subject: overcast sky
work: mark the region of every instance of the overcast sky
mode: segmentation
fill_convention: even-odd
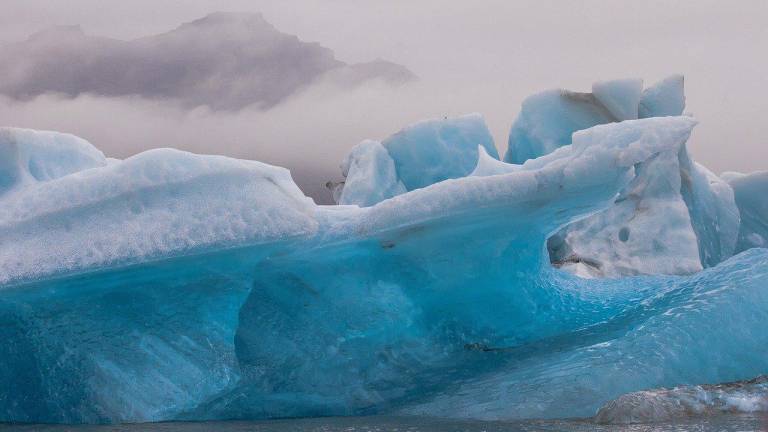
[[[584,1],[282,0],[278,1],[246,0],[2,0],[0,7],[0,42],[15,42],[51,25],[80,24],[86,33],[128,40],[164,32],[215,11],[259,12],[279,30],[330,48],[341,62],[358,63],[382,58],[407,66],[421,80],[395,89],[377,83],[349,90],[322,84],[295,96],[268,111],[248,110],[222,113],[204,109],[188,109],[142,98],[83,96],[71,100],[47,95],[26,102],[0,101],[0,124],[63,130],[80,134],[111,155],[122,157],[150,147],[170,146],[257,159],[293,168],[294,176],[332,176],[345,150],[365,138],[382,138],[419,118],[479,112],[485,115],[501,153],[505,150],[508,130],[526,95],[557,86],[588,92],[591,81],[624,77],[643,77],[648,85],[674,72],[686,76],[687,110],[701,121],[688,147],[695,158],[715,171],[768,169],[768,123],[762,118],[768,111],[768,1]]]

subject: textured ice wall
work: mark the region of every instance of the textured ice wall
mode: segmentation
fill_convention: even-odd
[[[202,156],[171,149],[155,149],[120,161],[42,182],[29,184],[0,197],[0,283],[172,256],[208,247],[264,242],[312,234],[318,229],[313,214],[315,206],[311,199],[305,197],[293,182],[287,170],[260,163],[217,156]]]
[[[739,215],[731,187],[703,167],[691,161],[685,149],[686,137],[670,148],[635,166],[636,177],[619,195],[612,206],[604,211],[569,225],[553,236],[548,243],[553,264],[583,276],[604,276],[613,277],[636,274],[688,274],[716,264],[733,255],[739,228]],[[576,132],[574,140],[582,133]]]
[[[716,266],[689,277],[653,277],[595,281],[579,284],[579,291],[586,295],[604,290],[600,296],[626,289],[648,288],[655,293],[638,294],[635,300],[625,299],[623,311],[576,330],[552,337],[498,354],[496,361],[510,363],[498,370],[479,375],[474,379],[456,383],[450,390],[434,395],[430,401],[404,408],[399,412],[411,414],[492,419],[591,416],[605,403],[624,394],[641,390],[690,384],[729,382],[749,379],[763,373],[768,367],[768,361],[758,348],[768,343],[766,332],[759,330],[768,320],[768,293],[764,288],[768,280],[768,250],[753,249]]]
[[[739,225],[739,215],[730,186],[716,176],[692,161],[685,146],[685,141],[636,166],[637,177],[620,195],[612,207],[601,213],[572,224],[554,235],[549,242],[551,258],[555,265],[585,277],[614,277],[637,274],[687,274],[715,265],[734,253]],[[685,105],[682,76],[672,76],[644,90],[641,80],[619,80],[594,83],[592,93],[577,93],[561,90],[544,92],[526,99],[519,116],[512,127],[505,161],[520,163],[549,153],[562,146],[570,144],[584,130],[595,125],[641,118],[681,115]],[[482,162],[490,168],[476,170],[476,174],[487,175],[493,171],[505,171],[499,163]]]

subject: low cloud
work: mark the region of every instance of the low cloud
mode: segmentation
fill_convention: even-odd
[[[70,98],[85,94],[104,96],[139,96],[150,99],[175,101],[188,108],[204,105],[214,110],[236,110],[250,106],[262,109],[270,108],[320,79],[333,79],[340,85],[353,87],[371,79],[379,79],[398,84],[414,79],[414,75],[403,66],[381,60],[363,64],[349,65],[336,59],[333,51],[318,44],[303,42],[295,36],[281,33],[258,14],[230,13],[219,12],[183,25],[167,33],[127,41],[87,35],[77,26],[56,27],[34,34],[25,41],[0,47],[0,58],[14,60],[0,62],[0,93],[15,99],[27,100],[46,93],[56,93]]]

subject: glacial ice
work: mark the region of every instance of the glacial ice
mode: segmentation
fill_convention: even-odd
[[[710,384],[689,386],[681,386],[669,389],[665,388],[635,392],[623,395],[600,408],[595,418],[596,422],[608,424],[620,424],[643,423],[679,420],[694,416],[711,416],[723,413],[745,413],[768,412],[768,376],[762,375],[753,379],[714,385]]]
[[[624,394],[646,389],[745,380],[762,374],[768,367],[768,361],[759,348],[768,343],[768,334],[761,329],[768,319],[768,293],[764,288],[768,282],[768,249],[753,249],[689,277],[661,276],[618,279],[584,280],[571,276],[552,285],[574,289],[586,299],[596,296],[600,305],[588,322],[579,328],[545,336],[532,343],[507,348],[494,359],[507,365],[456,383],[448,391],[437,393],[428,400],[400,409],[400,413],[443,417],[492,419],[585,417],[593,415],[603,404]],[[572,309],[588,313],[583,304]],[[536,303],[538,308],[548,308],[552,304]]]
[[[586,277],[614,277],[637,274],[687,274],[715,265],[733,254],[739,230],[739,215],[730,186],[705,168],[692,161],[685,145],[684,141],[638,165],[636,178],[619,196],[611,208],[564,228],[550,238],[549,245],[552,262],[564,269]],[[510,133],[509,148],[504,160],[520,163],[549,153],[562,146],[570,144],[583,130],[598,124],[641,118],[679,116],[684,108],[683,76],[672,76],[644,90],[641,80],[628,79],[594,83],[591,93],[578,93],[562,90],[545,92],[527,99]],[[502,171],[501,164],[483,162]]]
[[[520,113],[513,124],[510,132],[507,151],[504,157],[505,162],[518,164],[550,153],[556,149],[570,144],[573,132],[616,121],[612,114],[596,99],[592,93],[580,93],[559,89],[553,89],[529,97],[523,101]]]
[[[666,150],[660,151],[634,167],[635,177],[619,194],[610,208],[568,225],[552,236],[547,243],[551,260],[558,267],[585,277],[615,277],[640,274],[689,274],[716,264],[733,255],[739,228],[739,211],[736,206],[731,188],[722,180],[690,159],[685,148],[689,133],[679,135],[653,136],[652,141],[673,140]],[[525,170],[530,166],[537,166],[543,158],[526,161],[523,165],[509,164],[484,156],[482,152],[473,176],[486,176]],[[637,128],[651,128],[645,120],[622,122],[624,132]],[[585,136],[600,128],[574,132],[573,139],[574,145]],[[667,129],[662,118],[654,121],[659,129]]]
[[[684,146],[679,153],[680,174],[682,181],[681,193],[690,214],[692,226],[697,238],[701,263],[705,267],[713,266],[733,255],[737,244],[740,221],[740,212],[735,200],[734,192],[728,183],[714,174],[705,167],[691,160]]]
[[[616,121],[633,120],[638,118],[638,107],[641,99],[643,88],[643,81],[639,79],[626,79],[622,80],[618,80],[599,82],[592,85],[592,93],[594,97],[612,116]]]
[[[691,224],[689,213],[680,193],[682,180],[679,173],[678,154],[688,137],[687,133],[677,138],[667,150],[659,152],[635,166],[635,178],[619,195],[610,208],[568,226],[549,240],[550,255],[554,263],[582,275],[618,276],[626,274],[665,274],[692,273],[701,269],[696,237]],[[579,140],[582,131],[574,135],[574,140]]]
[[[733,189],[735,199],[741,218],[736,253],[755,247],[768,247],[768,171],[759,171],[747,175],[733,172],[724,173],[722,177]]]
[[[47,181],[90,168],[106,165],[107,161],[102,153],[85,140],[69,134],[3,127],[0,131],[0,195],[4,194],[13,189],[30,183]]]
[[[186,253],[202,248],[250,242],[264,242],[310,234],[317,229],[312,200],[304,196],[292,180],[287,170],[260,163],[215,156],[201,156],[170,149],[154,149],[121,161],[81,171],[44,182],[32,183],[0,196],[0,283],[116,265],[122,265]],[[80,165],[66,165],[67,170]]]
[[[636,177],[619,195],[612,206],[604,211],[569,225],[551,237],[548,244],[553,263],[577,274],[590,277],[599,276],[613,277],[636,274],[687,274],[715,265],[733,254],[739,229],[739,213],[730,187],[703,167],[691,161],[685,147],[687,136],[669,149],[658,153],[635,167]],[[576,132],[574,139],[582,132]]]
[[[498,158],[498,154],[489,131],[482,116],[478,113],[450,119],[423,121],[410,126],[384,140],[383,144],[393,159],[400,179],[408,190],[421,188],[447,179],[463,177],[472,171],[476,163],[478,146],[482,146],[492,156]]]
[[[343,205],[355,204],[364,207],[370,206],[389,198],[406,192],[405,186],[398,177],[394,161],[379,141],[365,140],[352,149],[341,167],[345,180],[338,202]]]
[[[465,177],[474,170],[478,157],[478,145],[498,160],[498,154],[489,131],[482,116],[477,113],[454,118],[425,120],[405,128],[377,145],[370,141],[364,141],[353,149],[342,164],[342,173],[346,179],[339,203],[369,206],[396,195],[433,184],[447,179]]]
[[[768,346],[768,250],[744,241],[766,232],[764,174],[728,175],[722,180],[691,160],[684,146],[696,121],[686,116],[656,116],[601,124],[573,133],[568,143],[518,165],[499,161],[481,117],[420,122],[386,140],[361,142],[341,166],[347,176],[340,200],[347,205],[317,206],[296,187],[287,170],[256,162],[163,149],[109,162],[91,145],[70,136],[7,130],[12,139],[0,140],[0,154],[15,156],[0,172],[19,173],[0,198],[0,421],[77,423],[388,414],[494,419],[591,416],[607,403],[649,389],[744,380],[766,373],[768,360],[757,347]],[[639,93],[636,79],[596,88],[604,115],[632,118],[631,108],[672,106],[672,90]],[[586,279],[552,266],[553,242],[570,236],[578,257],[557,264],[588,275],[614,277]],[[33,158],[47,168],[43,177],[24,171]],[[577,101],[594,105],[597,95]]]
[[[685,107],[684,84],[684,77],[681,75],[673,75],[664,79],[643,91],[638,107],[638,113],[641,118],[681,115]]]
[[[673,75],[642,91],[642,80],[629,79],[598,82],[593,85],[591,93],[580,93],[562,89],[550,90],[531,96],[523,102],[521,112],[511,128],[507,151],[504,158],[507,162],[519,164],[546,154],[559,147],[570,144],[573,133],[600,124],[631,119],[668,116],[678,116],[682,114],[685,104],[682,75]]]

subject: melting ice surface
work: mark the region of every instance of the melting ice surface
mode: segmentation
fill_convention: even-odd
[[[588,417],[621,395],[662,387],[745,380],[767,372],[768,318],[768,252],[756,238],[765,234],[765,192],[760,175],[729,175],[724,182],[690,160],[684,146],[696,121],[686,116],[643,117],[639,113],[680,103],[674,84],[641,91],[642,84],[631,80],[596,85],[588,102],[611,114],[610,120],[572,133],[568,142],[519,165],[499,161],[480,116],[421,123],[381,142],[365,141],[343,163],[348,182],[340,192],[360,205],[317,206],[300,192],[285,169],[253,162],[159,148],[121,161],[105,159],[92,145],[72,136],[15,129],[0,132],[0,285],[0,420],[36,422],[119,422],[385,414],[480,419]],[[567,263],[550,264],[565,249]]]

